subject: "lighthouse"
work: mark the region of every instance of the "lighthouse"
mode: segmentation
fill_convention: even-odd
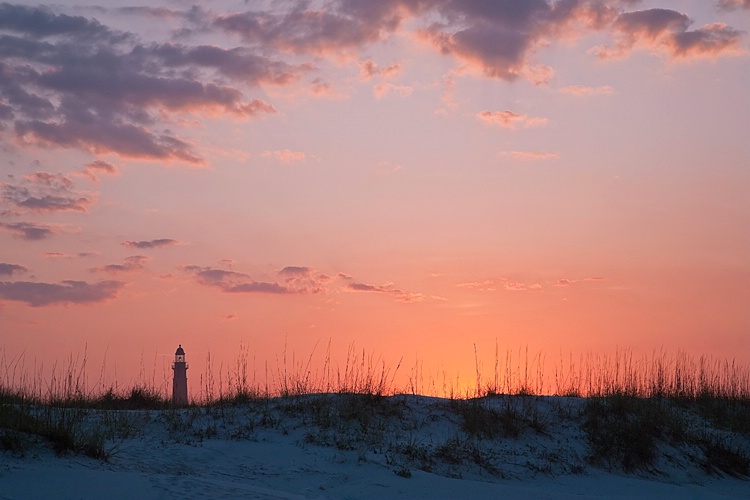
[[[175,354],[175,359],[172,367],[174,372],[173,385],[173,403],[176,405],[186,405],[188,402],[187,379],[186,372],[188,365],[185,358],[185,353],[181,345],[179,345]]]

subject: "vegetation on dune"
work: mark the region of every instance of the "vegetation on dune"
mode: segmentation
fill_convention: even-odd
[[[510,457],[502,456],[495,444],[520,441],[526,436],[550,437],[562,420],[586,437],[587,448],[580,461],[563,466],[566,473],[581,473],[589,466],[642,474],[658,474],[663,462],[682,449],[691,463],[708,473],[745,477],[750,476],[750,390],[747,367],[725,361],[693,360],[682,353],[671,359],[662,354],[635,363],[627,352],[613,357],[585,357],[581,363],[568,365],[568,373],[556,372],[553,395],[542,395],[543,373],[526,361],[511,368],[508,356],[505,365],[496,362],[492,380],[484,380],[478,361],[474,393],[431,400],[430,415],[419,415],[413,406],[418,384],[412,380],[409,391],[393,387],[394,372],[364,354],[351,354],[342,370],[333,370],[327,358],[323,374],[312,373],[309,362],[277,370],[275,389],[250,381],[244,358],[224,379],[204,379],[199,397],[190,405],[177,408],[155,384],[135,386],[123,391],[112,388],[86,391],[80,366],[68,369],[66,375],[44,386],[19,384],[7,375],[15,371],[7,368],[0,386],[0,451],[21,455],[43,443],[59,454],[77,453],[106,461],[116,450],[118,441],[142,434],[145,425],[164,425],[173,440],[190,443],[222,436],[233,439],[249,439],[260,429],[305,429],[299,443],[350,451],[375,450],[386,455],[396,474],[409,479],[412,469],[455,475],[464,467],[474,467],[482,473],[502,477]],[[408,436],[422,427],[441,425],[441,420],[453,426],[441,440],[423,443]],[[551,472],[563,458],[550,455],[547,464],[529,463],[520,465],[542,473]],[[544,405],[553,405],[555,412],[539,410]]]

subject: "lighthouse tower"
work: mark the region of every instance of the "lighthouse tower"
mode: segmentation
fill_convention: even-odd
[[[188,365],[185,359],[185,353],[180,344],[175,352],[175,359],[172,367],[174,371],[173,386],[173,403],[176,405],[186,405],[188,402],[187,379],[186,372]]]

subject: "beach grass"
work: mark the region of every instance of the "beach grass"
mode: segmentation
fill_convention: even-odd
[[[17,361],[6,365],[0,383],[0,450],[22,456],[39,443],[59,454],[79,454],[106,461],[116,452],[117,442],[139,434],[149,418],[164,422],[174,439],[197,441],[217,437],[220,427],[233,426],[232,437],[250,436],[258,428],[284,428],[289,419],[308,428],[303,440],[305,444],[348,450],[377,445],[390,451],[397,475],[408,478],[412,468],[428,471],[468,461],[490,474],[501,474],[487,442],[518,439],[527,434],[547,435],[554,426],[553,418],[574,421],[588,441],[584,464],[570,464],[571,474],[588,466],[629,473],[655,471],[665,448],[686,447],[696,450],[693,458],[707,474],[725,474],[744,478],[750,474],[750,372],[747,366],[731,361],[660,352],[637,360],[629,351],[618,351],[612,356],[586,355],[558,363],[550,385],[544,378],[542,355],[520,350],[496,358],[490,377],[485,377],[480,362],[476,363],[476,387],[461,392],[449,387],[450,396],[435,398],[439,414],[456,424],[455,431],[439,443],[424,444],[412,441],[387,442],[388,428],[411,421],[414,428],[425,425],[409,408],[408,397],[428,397],[415,389],[437,384],[411,379],[406,388],[393,385],[401,363],[392,369],[368,353],[351,348],[341,368],[331,368],[330,345],[321,372],[312,371],[312,356],[287,366],[285,351],[270,380],[250,379],[245,352],[230,369],[201,379],[201,386],[188,405],[174,405],[164,384],[141,384],[126,388],[98,386],[91,390],[84,384],[86,359],[71,359],[60,376],[44,381],[17,370]],[[540,410],[540,402],[554,402],[560,410],[554,415]],[[562,404],[570,399],[582,402],[578,407]]]

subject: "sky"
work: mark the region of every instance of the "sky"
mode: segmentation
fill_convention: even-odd
[[[750,3],[746,0],[389,0],[148,2],[64,0],[52,4],[4,3],[0,5],[0,352],[5,380],[22,370],[43,378],[66,363],[86,361],[89,378],[125,386],[145,380],[164,384],[177,344],[186,348],[192,392],[214,372],[229,373],[243,358],[258,380],[287,366],[320,371],[326,360],[342,371],[355,352],[387,367],[401,384],[418,375],[427,386],[442,377],[472,379],[479,365],[486,374],[496,358],[528,352],[554,364],[589,353],[669,351],[750,362],[750,149]]]

